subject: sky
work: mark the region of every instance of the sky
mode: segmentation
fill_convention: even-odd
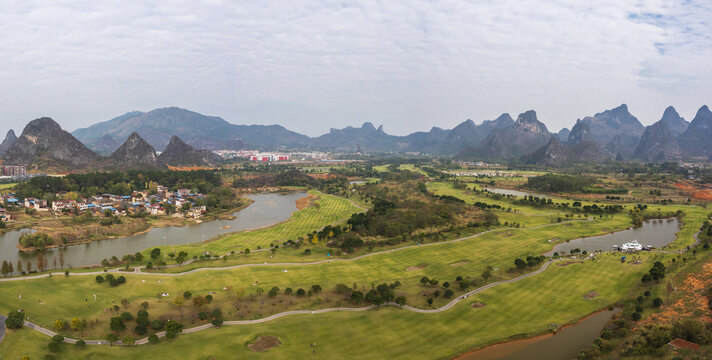
[[[575,120],[625,103],[645,126],[659,120],[666,106],[672,105],[689,121],[702,104],[712,105],[712,3],[708,0],[668,1],[587,0],[521,1],[506,0],[370,1],[292,0],[284,1],[185,1],[3,0],[0,4],[0,133],[13,128],[19,135],[27,121],[49,115],[70,131],[135,110],[148,111],[159,107],[178,106],[240,124],[280,124],[292,130],[314,136],[339,128],[368,121],[397,136],[434,127],[451,128],[469,118],[479,123],[508,111],[512,116],[533,108],[551,131],[573,126]]]

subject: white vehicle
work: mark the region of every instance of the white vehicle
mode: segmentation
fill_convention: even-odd
[[[644,247],[636,241],[638,240],[634,240],[633,242],[625,243],[619,248],[623,251],[641,251]]]

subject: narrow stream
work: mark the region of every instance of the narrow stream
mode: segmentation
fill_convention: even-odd
[[[255,201],[249,206],[233,214],[236,218],[232,220],[217,220],[190,226],[155,228],[146,233],[127,237],[97,241],[87,244],[49,249],[41,252],[42,256],[48,261],[49,268],[60,268],[63,261],[65,267],[74,267],[99,264],[102,259],[107,259],[113,256],[120,258],[124,255],[138,252],[151,247],[167,247],[198,242],[209,239],[221,234],[264,227],[287,220],[296,209],[296,200],[305,196],[305,192],[295,192],[287,194],[272,193],[254,194],[246,196]],[[21,252],[17,249],[18,239],[23,231],[13,231],[0,236],[0,261],[7,260],[15,265],[18,260],[22,260],[24,268],[27,262],[31,262],[33,269],[37,269],[36,262],[39,252]]]
[[[594,314],[573,325],[564,328],[555,335],[546,335],[498,344],[460,356],[456,360],[531,360],[536,359],[559,360],[569,360],[576,359],[578,353],[593,343],[605,325],[619,309],[601,311]]]

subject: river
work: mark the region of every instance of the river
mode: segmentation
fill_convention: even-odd
[[[643,246],[651,246],[656,248],[660,248],[676,240],[676,234],[680,228],[680,224],[677,218],[671,218],[669,219],[655,219],[644,221],[642,226],[599,236],[579,238],[558,244],[550,251],[545,255],[550,256],[555,252],[567,253],[576,248],[590,252],[599,250],[608,251],[614,250],[613,245],[621,245],[636,240]]]
[[[246,196],[254,201],[251,205],[234,213],[235,219],[231,220],[217,220],[189,226],[154,228],[145,233],[128,237],[101,240],[86,244],[44,250],[40,252],[47,261],[50,268],[61,268],[62,259],[66,268],[98,264],[103,260],[115,256],[119,258],[127,254],[133,254],[148,248],[178,245],[198,242],[210,239],[218,235],[237,231],[254,229],[269,226],[287,220],[296,209],[296,200],[305,196],[305,192],[294,192],[287,194],[272,193],[252,194]],[[13,231],[0,236],[0,261],[5,260],[9,261],[16,265],[18,260],[22,260],[24,268],[26,262],[32,262],[33,269],[37,270],[36,261],[39,252],[20,252],[17,248],[18,240],[22,231]]]
[[[529,360],[536,359],[559,360],[569,360],[576,359],[577,354],[593,343],[605,325],[619,309],[602,311],[594,314],[573,325],[563,328],[554,335],[546,335],[498,344],[460,356],[456,360]]]

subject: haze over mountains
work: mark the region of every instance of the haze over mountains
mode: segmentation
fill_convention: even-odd
[[[244,149],[276,150],[289,149],[379,153],[392,152],[415,152],[468,160],[512,160],[545,165],[559,165],[570,162],[590,162],[610,159],[652,161],[685,160],[705,160],[712,157],[712,113],[707,106],[701,106],[691,123],[683,119],[673,107],[668,107],[658,122],[646,127],[623,105],[577,120],[572,128],[551,133],[533,110],[519,114],[516,121],[506,112],[493,120],[486,120],[478,124],[468,119],[452,129],[433,128],[427,132],[417,132],[404,136],[390,135],[381,127],[366,121],[362,126],[332,129],[326,134],[312,138],[287,129],[279,125],[234,125],[219,117],[208,116],[175,107],[156,109],[149,112],[130,112],[110,120],[68,133],[50,118],[43,118],[31,121],[18,139],[11,130],[0,146],[0,154],[7,163],[27,164],[56,162],[72,166],[101,163],[103,167],[162,166],[213,166],[220,160],[208,150],[229,149],[235,150]],[[157,156],[156,150],[164,152]]]

